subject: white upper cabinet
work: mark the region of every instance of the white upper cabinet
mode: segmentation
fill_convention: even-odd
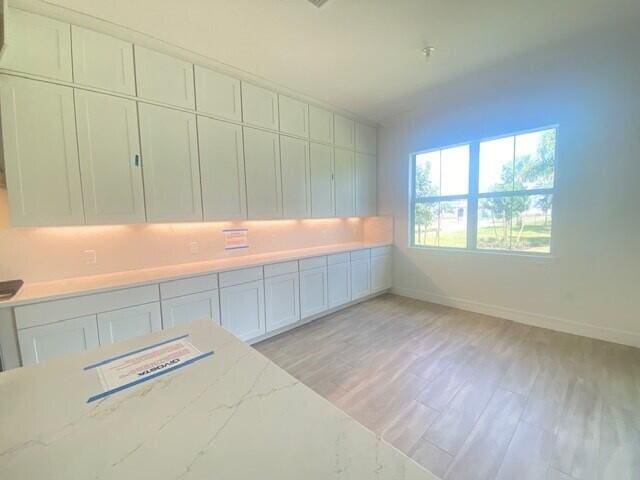
[[[311,105],[308,107],[309,111],[309,127],[310,139],[314,141],[333,144],[334,140],[334,122],[333,113],[318,107]]]
[[[335,215],[338,217],[347,217],[356,215],[355,207],[354,170],[355,155],[353,151],[337,148],[335,150],[334,168],[335,174],[334,184],[335,192]]]
[[[62,22],[23,11],[11,8],[8,13],[6,38],[7,44],[7,49],[0,62],[1,68],[34,74],[66,81],[72,81],[71,42],[70,25]]]
[[[193,70],[192,64],[161,53],[135,45],[135,60],[137,91],[139,97],[168,104],[190,109],[195,109],[195,104]]]
[[[280,129],[281,132],[305,137],[309,137],[309,121],[308,123],[309,108],[308,104],[283,95],[279,95],[279,107]]]
[[[140,131],[145,196],[148,220],[152,222],[195,221],[202,220],[202,204],[196,132],[196,120],[195,115],[152,105],[139,103]]]
[[[333,148],[329,146],[315,143],[310,143],[310,150],[311,190],[311,209],[312,217],[319,218],[334,217],[333,191]]]
[[[355,127],[355,141],[356,139],[355,147],[356,151],[369,154],[375,155],[377,150],[376,128],[374,127],[356,122]]]
[[[200,167],[202,191],[203,215],[205,220],[220,220],[243,219],[247,218],[245,179],[245,169],[242,130],[241,126],[198,116],[198,130]]]
[[[200,112],[238,122],[242,120],[241,105],[240,80],[197,65],[194,66],[196,95],[196,109]]]
[[[2,75],[0,79],[0,101],[4,147],[4,157],[12,225],[19,226],[74,225],[84,224],[80,173],[78,158],[73,93],[71,88],[37,81]]]
[[[309,168],[309,143],[305,140],[283,136],[280,136],[280,143],[282,187],[282,206],[284,218],[302,218],[309,217],[311,212],[310,191]]]
[[[243,118],[244,122],[251,125],[276,130],[278,130],[278,99],[277,94],[269,90],[242,82],[242,104]]]
[[[248,219],[267,219],[282,218],[282,196],[281,185],[280,152],[278,135],[276,134],[245,127],[243,131],[244,135],[244,144]]]
[[[337,114],[334,114],[334,127],[335,145],[341,147],[349,148],[353,149],[355,145],[355,122],[352,120]]]
[[[159,302],[145,304],[97,314],[97,321],[100,345],[105,345],[154,332],[162,329],[161,312]]]
[[[356,215],[361,216],[371,216],[376,215],[377,181],[376,166],[376,157],[369,155],[357,153],[356,158]]]
[[[107,35],[73,25],[72,29],[73,51],[73,71],[75,83],[100,88],[130,95],[135,95],[135,82],[133,52],[132,44]]]
[[[143,223],[145,219],[145,210],[138,133],[137,109],[135,102],[117,97],[79,90],[75,91],[78,143],[85,215],[87,224],[100,224]]]

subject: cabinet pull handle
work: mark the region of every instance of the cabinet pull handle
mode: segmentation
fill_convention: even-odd
[[[134,157],[134,164],[137,168],[140,164],[140,158],[139,154],[135,154]]]

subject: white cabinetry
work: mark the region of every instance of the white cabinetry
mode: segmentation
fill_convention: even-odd
[[[377,193],[376,164],[376,157],[366,154],[356,153],[356,183],[356,216],[371,216],[376,215],[376,197]]]
[[[377,149],[376,128],[374,127],[356,122],[355,127],[355,147],[356,151],[369,154],[375,155]]]
[[[342,147],[353,149],[355,145],[355,122],[352,120],[337,114],[334,114],[334,128],[335,146]]]
[[[334,168],[335,174],[334,185],[335,207],[335,217],[348,217],[356,215],[355,208],[354,171],[354,152],[336,147],[334,157]]]
[[[195,104],[193,70],[192,64],[158,52],[135,45],[135,63],[137,90],[138,96],[142,98],[177,106],[190,109],[195,109]]]
[[[266,331],[269,332],[286,326],[296,322],[300,319],[300,312],[299,301],[300,295],[299,276],[297,271],[291,273],[265,278],[265,296],[266,318]]]
[[[89,315],[44,325],[18,330],[19,343],[23,366],[39,363],[55,357],[78,352],[98,346],[99,342],[98,331],[96,321],[96,315]]]
[[[137,123],[137,111],[135,102],[113,96],[79,90],[75,90],[78,142],[85,214],[87,224],[128,223],[143,223],[145,219],[145,209]]]
[[[280,136],[280,151],[282,198],[282,214],[284,218],[304,218],[309,217],[311,212],[310,191],[309,156],[309,143],[305,140],[284,136]]]
[[[8,13],[6,38],[7,48],[0,63],[1,68],[39,75],[65,81],[72,81],[71,42],[70,28],[69,24],[16,9],[11,8]]]
[[[284,133],[305,137],[309,137],[308,118],[308,104],[283,95],[279,95],[279,107],[280,131]]]
[[[311,185],[311,215],[315,218],[333,217],[334,213],[333,192],[333,148],[329,146],[312,142],[310,145],[310,163]]]
[[[322,108],[311,105],[309,107],[309,126],[310,140],[329,144],[333,144],[334,140],[334,121],[332,113]]]
[[[350,253],[341,253],[341,254],[328,255],[328,308],[334,308],[347,303],[351,300],[350,260]]]
[[[73,51],[73,68],[74,80],[77,84],[86,85],[129,95],[135,95],[135,82],[133,52],[132,44],[101,33],[73,25],[72,29]]]
[[[200,112],[235,121],[242,121],[241,108],[240,80],[197,65],[194,68],[195,77],[196,99],[196,108]]]
[[[257,280],[252,282],[226,287],[220,289],[220,298],[221,320],[222,326],[242,340],[248,340],[257,337],[266,333],[265,324],[264,293],[264,287],[263,280]]]
[[[301,270],[300,275],[300,296],[301,314],[303,319],[320,313],[328,309],[328,274],[326,265],[312,269],[306,270]]]
[[[110,344],[115,342],[161,330],[162,326],[160,307],[158,302],[149,303],[97,314],[97,320],[100,345]]]
[[[242,104],[243,118],[244,122],[250,125],[276,130],[278,129],[278,99],[277,94],[269,90],[242,82]]]
[[[198,128],[200,168],[202,192],[203,214],[205,220],[218,220],[245,219],[247,215],[245,180],[245,168],[242,131],[242,126],[198,116]]]
[[[169,328],[196,320],[205,319],[210,319],[216,323],[220,324],[219,301],[219,291],[216,289],[176,297],[162,300],[162,318],[163,328]]]
[[[202,220],[202,205],[196,131],[196,120],[195,115],[152,105],[139,103],[144,184],[147,217],[150,222],[193,221]]]
[[[248,219],[267,219],[282,218],[282,204],[280,158],[278,135],[260,130],[244,127],[244,144]]]
[[[2,134],[4,146],[4,156],[12,226],[78,225],[84,223],[81,186],[77,147],[73,92],[71,88],[2,74],[0,78],[0,105],[2,117]]]
[[[351,298],[354,300],[367,296],[371,293],[370,279],[370,251],[367,249],[351,252],[351,260],[350,264],[351,270]]]
[[[371,291],[374,293],[392,288],[392,260],[391,247],[388,246],[372,248],[371,251]]]

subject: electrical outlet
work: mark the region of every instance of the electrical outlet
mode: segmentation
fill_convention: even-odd
[[[84,253],[85,259],[85,263],[88,264],[96,264],[97,262],[97,258],[96,251],[94,250],[85,250]]]
[[[199,253],[199,243],[197,242],[191,242],[189,245],[189,250],[192,255],[195,255]]]

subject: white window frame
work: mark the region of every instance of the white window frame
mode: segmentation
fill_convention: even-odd
[[[409,229],[408,236],[410,248],[433,250],[473,252],[522,256],[549,257],[554,255],[553,217],[552,213],[551,225],[550,248],[549,252],[530,252],[520,250],[477,248],[477,233],[479,200],[485,198],[510,197],[541,195],[552,195],[555,203],[555,196],[558,160],[557,156],[559,129],[559,125],[549,125],[540,127],[456,144],[414,152],[410,157],[409,206]],[[545,188],[499,192],[479,193],[479,180],[480,144],[484,142],[552,129],[555,130],[554,173],[552,187]],[[423,154],[441,151],[462,146],[469,146],[469,173],[468,194],[421,197],[416,197],[415,185],[416,171],[416,157]],[[458,200],[467,200],[467,247],[454,247],[431,245],[415,245],[415,206],[419,203],[437,203]]]

